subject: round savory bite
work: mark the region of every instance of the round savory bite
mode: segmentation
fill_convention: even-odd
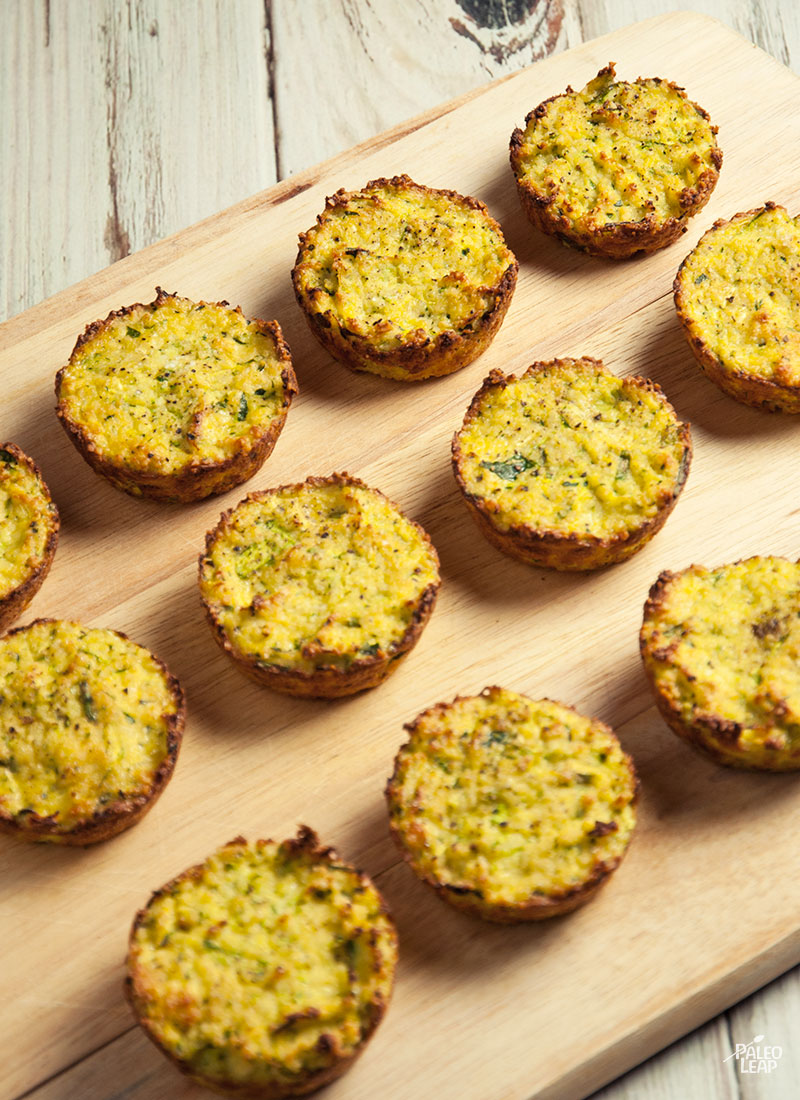
[[[648,595],[640,637],[641,654],[660,712],[675,733],[719,762],[736,767],[774,771],[800,769],[800,564],[775,556],[751,558],[714,569],[693,565],[680,573],[662,572]]]
[[[29,605],[48,573],[56,550],[60,525],[58,510],[36,464],[15,444],[7,442],[0,447],[0,559],[0,632],[5,631]]]
[[[470,363],[488,347],[504,318],[516,284],[518,263],[505,243],[501,228],[481,201],[450,191],[424,187],[405,175],[371,181],[359,192],[340,191],[328,199],[316,225],[300,236],[299,252],[292,274],[296,297],[316,337],[331,355],[352,368],[399,380],[418,380],[448,374]]]
[[[161,501],[186,503],[225,491],[251,477],[269,456],[280,433],[297,386],[289,351],[277,323],[246,319],[240,308],[230,309],[227,302],[197,303],[157,289],[157,298],[148,305],[138,304],[110,313],[106,319],[89,325],[77,342],[69,361],[56,375],[57,414],[71,441],[93,469],[123,491]]]
[[[592,358],[536,362],[519,378],[492,371],[470,404],[462,428],[453,438],[452,455],[455,476],[465,500],[482,533],[499,549],[530,564],[564,570],[589,570],[624,560],[640,549],[664,525],[686,480],[691,458],[689,425],[681,423],[658,385],[638,377],[618,378]]]
[[[727,394],[745,404],[774,411],[800,413],[800,227],[784,208],[772,203],[716,222],[682,263],[674,283],[676,310],[693,353],[702,370]]]
[[[217,527],[206,536],[206,553],[200,557],[200,591],[217,642],[257,681],[287,694],[332,698],[360,691],[380,683],[416,643],[432,611],[439,586],[438,556],[427,534],[378,491],[345,473],[251,494],[235,508],[223,514]]]
[[[619,259],[665,247],[685,231],[687,220],[706,204],[718,178],[723,155],[716,142],[717,127],[710,124],[708,113],[687,98],[682,88],[659,78],[616,81],[614,64],[609,64],[580,92],[568,91],[544,101],[527,116],[524,129],[515,129],[510,142],[510,157],[520,199],[527,216],[538,229],[596,256]]]
[[[632,762],[609,727],[553,700],[536,700],[492,686],[476,697],[462,697],[426,710],[406,728],[410,738],[396,756],[394,771],[386,789],[392,834],[411,869],[451,904],[490,920],[506,922],[540,919],[569,912],[586,902],[622,860],[634,828],[637,781]]]
[[[28,840],[83,846],[104,840],[135,824],[153,805],[173,773],[185,721],[183,689],[160,660],[119,632],[62,621],[39,619],[0,638],[0,830]]]
[[[381,896],[368,877],[343,862],[306,827],[300,827],[296,839],[283,842],[234,840],[157,891],[133,922],[127,965],[126,993],[137,1018],[149,1038],[194,1081],[221,1094],[265,1100],[304,1095],[340,1076],[363,1050],[389,1005],[397,957],[397,936]]]

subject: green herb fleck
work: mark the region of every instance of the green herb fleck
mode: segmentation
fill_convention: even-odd
[[[507,742],[509,737],[509,731],[494,729],[490,733],[485,744],[503,744]]]
[[[362,655],[367,656],[376,656],[381,648],[378,642],[374,642],[372,643],[367,643],[361,646],[358,652]]]
[[[237,416],[237,421],[243,421],[247,418],[248,412],[248,403],[246,395],[242,394],[240,398],[239,406]]]
[[[140,330],[138,330],[130,326],[126,326],[127,330],[127,335],[132,338],[139,338],[141,334]]]
[[[89,722],[96,723],[98,720],[98,714],[96,708],[94,699],[90,692],[88,684],[86,680],[81,680],[78,685],[79,697],[85,715]]]
[[[615,481],[622,480],[630,475],[630,469],[631,457],[628,452],[623,451],[620,455],[615,477]]]
[[[17,464],[17,458],[10,452],[4,449],[0,449],[0,459],[7,465],[13,466]]]
[[[695,286],[700,284],[708,279],[708,275],[705,273],[700,273],[694,280]]]
[[[508,461],[482,461],[480,465],[494,473],[499,477],[508,481],[515,481],[520,474],[529,469],[533,468],[538,464],[516,451]]]

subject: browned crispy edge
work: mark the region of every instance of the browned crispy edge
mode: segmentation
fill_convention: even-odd
[[[566,534],[546,528],[538,529],[526,524],[502,530],[497,526],[495,516],[497,509],[481,496],[468,491],[461,468],[463,457],[460,446],[460,433],[471,419],[477,416],[485,395],[505,387],[517,377],[495,369],[491,371],[473,398],[465,416],[462,428],[454,435],[452,443],[452,462],[455,478],[470,512],[482,533],[492,545],[511,556],[528,564],[565,571],[579,571],[595,569],[626,560],[643,547],[663,526],[675,505],[688,475],[692,454],[690,425],[682,422],[680,436],[683,443],[683,455],[674,489],[660,493],[657,512],[633,531],[606,538],[574,533]],[[600,370],[605,370],[601,361],[588,357],[577,360],[568,358],[534,363],[526,371],[523,378],[544,370],[580,362],[590,364]],[[627,376],[620,381],[662,396],[669,411],[675,415],[673,408],[656,382],[636,376]]]
[[[752,407],[772,412],[800,413],[800,387],[746,372],[730,364],[724,363],[698,333],[696,321],[686,300],[683,274],[685,265],[704,241],[718,230],[740,220],[752,218],[763,212],[777,209],[787,213],[785,208],[769,201],[764,206],[735,214],[731,219],[718,219],[681,263],[673,284],[675,308],[687,341],[700,368],[724,393],[738,401]]]
[[[300,283],[300,265],[305,262],[305,250],[314,228],[300,235],[298,253],[292,273],[295,296],[312,332],[332,356],[354,370],[388,376],[401,381],[417,381],[452,373],[469,364],[486,350],[500,327],[509,306],[517,282],[518,264],[514,257],[495,287],[489,288],[495,296],[493,307],[481,317],[458,330],[448,330],[431,339],[419,331],[397,347],[387,350],[376,349],[369,338],[351,331],[336,321],[331,310],[320,313],[312,308],[313,295],[305,292]],[[362,191],[350,192],[342,189],[327,198],[325,210],[317,218],[317,225],[323,225],[333,211],[344,208],[353,198],[368,192],[387,188],[411,190],[444,197],[480,212],[504,241],[502,229],[481,200],[449,190],[437,189],[417,184],[406,174],[369,181]]]
[[[440,584],[439,580],[426,588],[418,599],[410,622],[402,638],[391,646],[385,655],[366,656],[356,659],[346,669],[323,664],[312,673],[270,665],[240,651],[233,645],[211,607],[201,595],[207,618],[217,643],[239,666],[246,674],[259,683],[282,693],[297,696],[321,698],[335,698],[352,694],[377,686],[393,671],[416,644],[434,608]],[[230,522],[232,515],[241,504],[287,490],[297,491],[306,486],[345,485],[367,489],[388,500],[381,492],[368,486],[361,480],[344,472],[320,478],[311,476],[304,482],[255,492],[249,495],[235,507],[224,512],[215,527],[207,533],[205,552],[199,557],[199,580],[203,577],[204,568],[216,540]],[[432,554],[438,566],[438,555],[428,535],[420,525],[409,519],[393,501],[388,502],[413,525]]]
[[[66,830],[60,829],[53,816],[43,817],[35,813],[25,811],[17,815],[8,815],[0,807],[0,831],[28,841],[50,842],[68,846],[86,846],[109,839],[135,824],[152,808],[170,779],[174,770],[183,736],[186,714],[185,695],[179,682],[170,672],[165,663],[147,650],[163,673],[176,706],[175,714],[167,716],[167,753],[155,774],[150,789],[146,792],[120,799]],[[39,618],[26,625],[10,631],[6,637],[26,631],[37,624],[58,621],[46,618]],[[121,631],[108,630],[118,637],[130,643],[130,638]]]
[[[408,746],[419,724],[432,713],[446,714],[455,704],[472,697],[459,695],[450,703],[440,703],[427,709],[403,727],[409,736],[396,755],[393,772],[384,790],[389,812],[390,832],[404,860],[420,879],[435,890],[439,896],[453,906],[471,914],[496,923],[516,923],[545,919],[566,914],[580,907],[590,900],[621,862],[625,852],[616,859],[598,862],[583,882],[564,890],[555,890],[548,894],[534,894],[515,904],[500,904],[487,901],[479,888],[450,883],[429,874],[419,865],[412,850],[406,846],[403,831],[396,823],[394,812],[402,807],[402,791],[396,783],[400,766],[401,754]],[[624,759],[630,774],[633,787],[633,806],[639,801],[640,785],[632,758],[623,752]],[[594,724],[601,727],[619,744],[618,738],[612,729],[597,719],[592,719]],[[493,685],[483,689],[480,695],[489,696],[503,689]],[[558,703],[573,713],[580,713],[563,703]]]
[[[241,448],[230,457],[222,461],[193,460],[178,472],[166,474],[139,470],[119,456],[109,458],[97,445],[91,435],[66,412],[61,397],[60,390],[63,374],[83,345],[96,336],[114,320],[128,316],[138,308],[156,309],[178,296],[157,287],[156,299],[146,306],[138,303],[110,312],[106,318],[91,323],[78,339],[67,364],[58,371],[55,382],[56,413],[69,439],[91,467],[114,486],[132,495],[168,503],[188,503],[225,492],[253,476],[270,455],[284,425],[289,408],[298,388],[290,351],[277,321],[253,320],[257,331],[273,340],[277,357],[282,366],[283,401],[282,408],[249,449]],[[213,304],[222,308],[231,308],[225,300]],[[244,316],[240,306],[233,311]]]
[[[137,931],[154,901],[172,890],[180,880],[200,876],[204,867],[202,863],[190,867],[152,894],[146,906],[137,912],[129,936],[129,954],[126,962],[125,995],[137,1021],[149,1039],[181,1072],[197,1083],[219,1094],[250,1100],[281,1100],[285,1097],[305,1095],[328,1084],[343,1074],[362,1053],[388,1008],[389,1001],[380,997],[371,1004],[368,1022],[354,1051],[347,1055],[337,1049],[332,1036],[321,1036],[322,1048],[332,1060],[329,1065],[292,1083],[242,1084],[212,1080],[196,1072],[187,1060],[179,1057],[162,1044],[152,1029],[143,1011],[144,998],[137,984],[138,975],[132,964],[130,952]],[[342,861],[332,847],[321,847],[316,833],[306,825],[299,825],[296,837],[283,842],[280,846],[290,852],[306,855],[320,862],[333,863],[353,871],[365,886],[374,890],[381,900],[381,911],[386,917],[393,935],[394,949],[392,962],[393,968],[397,959],[397,937],[396,928],[384,898],[371,879],[365,873]],[[248,843],[239,835],[224,847],[242,846]]]
[[[527,115],[524,128],[515,128],[510,140],[510,161],[521,203],[528,218],[536,228],[594,256],[612,259],[626,259],[638,254],[649,254],[670,244],[686,231],[686,222],[706,205],[717,182],[723,154],[717,145],[712,152],[712,166],[701,174],[695,186],[684,188],[679,197],[682,215],[659,221],[654,213],[637,222],[624,222],[587,230],[564,215],[555,213],[556,196],[540,192],[522,176],[521,153],[525,128],[546,113],[547,105],[556,99],[575,94],[569,85],[565,92],[546,99]],[[659,84],[680,93],[705,121],[711,118],[704,109],[687,97],[682,87],[660,78],[650,78],[650,82]],[[615,64],[611,62],[596,74],[615,76]],[[718,126],[711,126],[712,134],[717,135]],[[633,84],[644,83],[640,76]]]
[[[713,714],[694,713],[692,720],[687,721],[680,709],[666,691],[656,682],[655,669],[657,664],[670,661],[670,647],[654,648],[646,642],[644,631],[649,619],[657,615],[665,600],[668,587],[690,569],[698,567],[693,565],[679,572],[662,571],[652,586],[644,606],[643,622],[639,637],[639,646],[645,672],[658,709],[667,724],[675,734],[703,755],[719,764],[744,770],[774,772],[794,771],[800,769],[800,745],[792,755],[765,742],[763,748],[781,753],[781,758],[755,760],[747,748],[741,746],[742,725]]]
[[[0,633],[5,633],[28,606],[40,588],[51,567],[58,543],[60,528],[60,518],[57,507],[44,480],[40,470],[33,459],[12,442],[2,443],[0,450],[8,452],[16,458],[17,462],[27,467],[38,480],[41,493],[51,507],[50,516],[50,527],[41,560],[34,568],[19,584],[0,600]]]

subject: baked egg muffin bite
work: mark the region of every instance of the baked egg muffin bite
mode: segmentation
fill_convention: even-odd
[[[223,1095],[268,1100],[307,1094],[340,1076],[363,1050],[389,1005],[397,956],[397,936],[382,897],[367,876],[341,861],[331,848],[322,848],[312,830],[302,826],[294,840],[247,842],[240,837],[154,893],[133,924],[127,961],[126,994],[138,1021],[149,1038],[192,1080]]]
[[[691,457],[690,426],[681,423],[658,385],[639,377],[616,377],[593,358],[535,362],[520,378],[493,370],[476,394],[452,443],[452,462],[457,483],[481,532],[497,548],[526,563],[563,570],[589,570],[627,559],[660,530],[674,506],[688,474]]]
[[[524,128],[513,131],[510,144],[510,160],[522,205],[533,226],[595,256],[617,259],[658,250],[674,241],[685,230],[687,221],[705,205],[716,184],[723,157],[716,140],[717,128],[703,109],[688,99],[683,89],[658,77],[630,82],[617,80],[613,62],[604,68],[581,92],[568,91],[544,101],[527,116]]]
[[[4,632],[25,610],[42,584],[50,569],[57,545],[60,526],[58,510],[35,462],[13,443],[7,442],[0,447],[0,593],[0,632]]]
[[[128,306],[89,326],[77,342],[67,365],[56,376],[57,415],[71,441],[93,469],[122,491],[160,501],[186,503],[226,491],[251,477],[269,456],[280,433],[297,386],[290,353],[277,323],[246,319],[240,308],[231,309],[226,302],[194,302],[159,289],[153,303]]]
[[[433,609],[440,581],[437,554],[427,534],[381,493],[346,473],[310,479],[302,483],[254,493],[222,515],[218,526],[207,535],[205,554],[200,557],[199,584],[207,616],[218,643],[254,680],[287,694],[332,698],[364,690],[381,682],[415,645]]]
[[[695,564],[678,573],[663,571],[651,589],[645,605],[640,645],[644,666],[662,716],[677,735],[718,762],[735,767],[773,771],[800,769],[800,564],[777,556],[754,557],[712,569]]]
[[[328,198],[315,226],[301,235],[297,259],[292,274],[295,294],[315,336],[332,356],[354,369],[397,380],[414,381],[452,373],[473,361],[487,348],[502,323],[516,284],[518,264],[505,242],[502,230],[481,201],[454,192],[422,186],[405,175],[370,181],[361,191],[340,191]]]
[[[729,220],[718,220],[682,263],[674,283],[676,311],[698,365],[724,392],[744,404],[773,411],[800,413],[800,227],[784,208],[769,202],[764,207],[737,214]]]
[[[588,901],[621,861],[634,830],[637,781],[632,761],[622,750],[614,733],[605,725],[553,700],[535,700],[494,686],[473,697],[462,697],[426,710],[406,728],[410,738],[399,752],[386,791],[392,835],[413,871],[453,905],[492,921],[513,922],[540,919],[567,913]]]
[[[173,773],[184,727],[185,706],[182,688],[158,658],[120,633],[65,621],[39,619],[0,638],[0,830],[28,840],[83,846],[110,838],[135,823],[151,808]]]

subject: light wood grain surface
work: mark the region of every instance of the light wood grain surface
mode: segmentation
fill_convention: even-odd
[[[387,0],[224,2],[5,1],[0,63],[0,312],[10,317],[120,258],[462,92],[673,4]],[[111,610],[136,637],[177,654],[197,709],[222,727],[226,714],[213,704],[221,690],[241,690],[248,718],[228,738],[215,736],[213,759],[239,793],[226,818],[237,833],[244,813],[254,829],[272,830],[297,819],[295,794],[263,791],[245,763],[253,752],[277,770],[291,757],[284,725],[304,721],[311,732],[305,747],[315,766],[302,801],[315,819],[401,895],[411,887],[395,868],[378,823],[350,813],[350,799],[376,809],[367,777],[398,737],[382,713],[406,714],[410,680],[389,684],[363,708],[372,721],[354,739],[369,764],[351,790],[336,744],[354,736],[346,706],[334,709],[324,738],[304,708],[280,707],[240,680],[212,653],[196,608],[187,600],[196,533],[220,508],[204,507],[163,535],[163,510],[120,497],[96,483],[57,437],[46,401],[33,407],[24,387],[7,389],[3,417],[46,465],[67,521],[70,548],[32,610],[104,621]],[[40,936],[41,953],[26,978],[7,942],[3,943],[24,1032],[48,1027],[36,977],[56,968],[75,999],[76,1033],[65,1026],[23,1071],[12,1049],[6,1096],[34,1087],[37,1100],[113,1096],[124,1081],[137,1099],[201,1094],[172,1080],[116,1003],[119,950],[107,942],[99,990],[81,991],[79,963],[59,953],[59,927],[80,928],[81,883],[93,875],[132,912],[144,890],[175,870],[174,848],[201,856],[210,838],[189,808],[177,819],[169,816],[170,790],[153,822],[92,855],[0,850],[6,886],[24,865],[39,897],[35,905],[12,893],[1,902],[25,941]],[[711,421],[731,408],[697,387],[671,330],[668,304],[654,288],[676,264],[666,252],[597,292],[584,264],[554,246],[539,269],[509,194],[481,171],[487,154],[465,137],[457,179],[434,159],[426,181],[478,192],[513,231],[520,256],[535,272],[525,301],[538,331],[511,324],[495,354],[504,366],[520,366],[530,352],[586,352],[585,339],[602,328],[600,351],[617,370],[631,365],[660,377],[678,406],[708,433],[708,461],[737,452],[728,433],[716,438]],[[451,539],[447,564],[457,581],[423,642],[446,653],[449,628],[475,597],[466,581],[472,533],[460,520],[449,489],[398,476],[396,460],[442,459],[439,421],[426,421],[424,392],[404,397],[401,423],[376,386],[330,375],[298,326],[294,344],[309,356],[307,398],[297,411],[314,445],[295,471],[348,464],[391,491],[437,535]],[[800,1089],[800,1052],[791,1045],[800,1013],[799,973],[793,971],[603,1091],[603,1100],[645,1097],[794,1098]],[[68,353],[77,325],[118,304],[117,287],[152,293],[151,268],[181,276],[179,291],[200,296],[232,295],[225,248],[210,226],[161,247],[143,268],[128,260],[109,277],[62,299],[62,317],[31,314],[8,327],[0,373],[19,382],[21,365],[14,355],[24,339],[29,389]],[[749,521],[708,533],[703,546],[719,557],[762,549],[765,531],[772,550],[798,554],[791,509],[775,512],[775,470],[792,468],[793,422],[764,432],[750,413],[729,416],[770,459],[753,481]],[[278,217],[269,240],[251,241],[258,208],[242,210],[236,245],[249,264],[235,264],[237,299],[252,310],[292,306],[276,271],[290,261],[293,240],[319,207],[321,183],[297,201],[287,225]],[[596,665],[586,657],[558,671],[561,693],[637,730],[642,683],[629,684],[625,644]],[[720,0],[703,8],[794,69],[800,68],[800,17],[794,5]],[[713,468],[696,464],[686,498],[637,574],[612,572],[587,586],[625,604],[625,581],[639,585],[682,547],[683,533],[704,521],[704,480]],[[736,838],[728,838],[707,923],[710,967],[748,912],[737,891]],[[678,78],[740,137],[730,101],[713,100],[722,79],[700,41],[671,43]],[[465,951],[474,960],[487,954],[486,942],[419,894],[419,932],[411,944],[429,970],[450,934],[466,937]],[[772,154],[791,169],[792,124],[764,121],[765,152],[748,177],[723,177],[719,193],[736,203],[769,175]],[[633,872],[654,884],[654,929],[659,909],[678,904],[687,885],[671,882],[659,898],[657,855],[671,866],[653,823],[632,852]],[[735,1044],[762,1034],[784,1052],[773,1074],[742,1075],[728,1058]],[[505,632],[525,629],[532,606],[505,591],[523,586],[515,567],[503,564],[492,591]],[[442,994],[490,1014],[484,961],[474,989],[457,985],[458,973],[441,963]],[[488,957],[496,990],[509,992],[520,959],[518,935],[512,948],[492,937]],[[458,421],[468,386],[499,360],[477,365],[469,379],[437,384],[443,420]],[[487,661],[465,662],[455,653],[436,673],[460,691],[481,687]],[[326,419],[357,408],[370,410],[369,432],[347,442],[323,433]],[[716,785],[734,799],[756,791],[768,808],[752,808],[770,825],[777,786],[722,778]],[[187,781],[208,782],[205,732],[179,765]],[[158,843],[149,865],[120,871],[120,852],[139,853],[139,831],[150,828]],[[673,768],[680,750],[658,738],[644,753],[645,769]],[[509,686],[533,687],[540,674],[523,658],[504,660]],[[381,1096],[426,1095],[444,1087],[434,1072],[423,1084],[382,1087]],[[349,168],[348,186],[389,164],[379,149]],[[759,95],[745,62],[735,79],[743,111]],[[699,1022],[715,1010],[708,983],[700,982],[690,1018]],[[483,1057],[504,1066],[507,1034],[488,1034]],[[580,619],[556,643],[565,655],[583,647]],[[772,974],[787,966],[797,944],[775,941]],[[767,196],[798,206],[795,176]],[[672,841],[689,845],[700,823],[689,813]],[[653,1045],[651,1033],[638,1051],[632,1034],[623,1060],[631,1064]],[[260,708],[282,714],[262,744]],[[393,1013],[427,988],[409,979]],[[542,95],[585,78],[562,70]],[[524,1074],[504,1076],[510,1095],[526,1095]],[[568,298],[590,293],[593,306],[578,318]],[[554,608],[567,599],[562,581],[549,582]],[[639,980],[621,986],[632,999],[649,976],[645,965]],[[600,1050],[599,1022],[585,1034],[587,1047]],[[634,319],[640,306],[648,309],[647,339]],[[565,292],[553,301],[546,288],[556,274]],[[737,516],[737,490],[731,486],[723,502]],[[624,879],[604,907],[626,898]],[[400,445],[393,455],[381,448],[388,434]],[[748,915],[768,925],[769,905]],[[555,998],[563,1031],[571,1013]],[[409,1066],[421,1058],[423,1046],[406,1052]],[[122,574],[129,603],[116,599]],[[743,961],[741,991],[753,985]],[[713,775],[701,767],[697,789]],[[526,1023],[512,1037],[524,1045]]]

